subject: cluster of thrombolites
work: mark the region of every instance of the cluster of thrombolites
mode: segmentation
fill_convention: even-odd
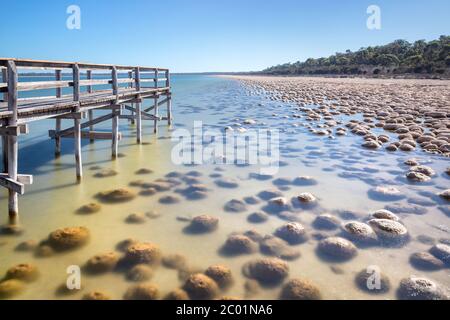
[[[369,80],[342,79],[276,78],[259,77],[242,79],[253,93],[263,91],[270,94],[271,99],[298,104],[293,110],[293,117],[305,119],[317,125],[309,125],[310,130],[319,135],[324,135],[332,137],[346,135],[348,131],[361,136],[364,140],[362,146],[369,149],[377,149],[384,148],[392,153],[398,150],[408,152],[419,148],[428,153],[450,157],[450,87],[447,83],[403,81],[405,82],[396,82]]]

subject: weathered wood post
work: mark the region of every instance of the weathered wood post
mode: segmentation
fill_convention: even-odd
[[[116,109],[121,107],[117,105],[117,98],[115,103],[112,107],[112,158],[114,159],[117,157],[118,153],[118,118],[119,120],[118,115],[119,111],[120,110]],[[117,69],[114,65],[114,67],[112,67],[112,85],[113,95],[117,96],[118,92],[118,78]]]
[[[158,130],[158,93],[159,92],[155,91],[154,102],[154,133],[156,134]],[[156,90],[158,87],[158,73],[159,73],[158,69],[155,69],[154,76],[154,86]]]
[[[55,157],[59,157],[61,153],[61,139],[59,135],[58,134],[61,129],[61,121],[63,121],[59,118],[56,118],[55,133],[56,133],[55,138]],[[62,73],[60,69],[56,69],[58,70],[55,70],[55,77],[56,81],[61,81],[62,79]],[[56,89],[56,96],[57,98],[61,98],[62,94],[62,90],[59,86]]]
[[[140,144],[142,140],[142,120],[141,107],[141,103],[139,100],[136,104],[136,123],[137,129],[136,127],[137,137],[137,143]],[[136,66],[135,71],[135,82],[136,92],[140,92],[141,88],[140,79],[140,68]],[[138,94],[136,99],[140,100],[141,98],[140,94]]]
[[[166,70],[165,77],[166,75],[166,87],[169,88],[166,95],[167,103],[167,117],[168,125],[171,126],[172,122],[171,102],[170,87],[170,74],[169,70]]]
[[[3,173],[7,173],[8,167],[8,160],[7,151],[8,147],[7,145],[8,141],[7,136],[2,136],[2,153],[3,169]],[[2,82],[4,83],[8,83],[7,69],[6,68],[2,68]],[[4,102],[8,102],[8,93],[6,92],[4,93],[3,94],[3,100]]]
[[[76,176],[78,181],[80,181],[83,175],[82,170],[82,166],[81,143],[81,120],[80,107],[79,103],[76,107],[76,113],[74,116],[74,136],[75,150],[76,172]],[[80,101],[80,70],[78,64],[73,64],[73,101]]]
[[[93,119],[93,111],[91,108],[88,112],[88,120],[90,123]],[[87,80],[92,80],[92,70],[87,70]],[[87,91],[89,94],[93,92],[92,85],[88,85],[87,87]],[[94,131],[94,126],[92,123],[89,127],[89,131],[92,132]],[[90,142],[91,143],[93,143],[95,140],[91,135]]]
[[[8,110],[12,113],[8,120],[8,126],[17,126],[18,116],[17,102],[18,98],[18,75],[15,63],[14,61],[8,61],[7,64],[8,86]],[[6,138],[8,139],[7,147],[8,159],[8,175],[11,180],[17,181],[18,167],[18,137],[15,135],[10,135]],[[9,211],[9,215],[11,219],[15,219],[18,215],[18,194],[10,188],[8,189],[9,195],[8,199]]]
[[[135,105],[132,101],[131,106],[133,110],[131,112],[131,117],[132,115],[131,121],[131,125],[134,125],[135,123],[135,119],[134,114],[135,116],[134,107],[135,109]],[[129,79],[133,79],[133,71],[129,71],[128,73],[128,77]],[[130,88],[132,88],[134,87],[134,83],[133,80],[130,84]]]

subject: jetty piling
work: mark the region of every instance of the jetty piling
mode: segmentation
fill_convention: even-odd
[[[18,174],[18,135],[27,134],[29,122],[47,119],[55,119],[55,130],[49,130],[49,137],[55,140],[55,157],[61,156],[61,138],[74,138],[74,148],[76,177],[79,182],[83,177],[81,139],[89,139],[91,143],[98,139],[111,139],[112,159],[117,158],[119,145],[122,136],[119,130],[119,119],[126,119],[136,124],[136,143],[142,143],[142,120],[152,120],[156,134],[159,121],[166,120],[169,126],[172,122],[171,103],[170,72],[167,68],[135,66],[126,66],[99,64],[0,58],[1,80],[0,91],[3,95],[0,101],[0,133],[2,144],[3,171],[0,175],[0,185],[8,189],[9,196],[8,207],[10,217],[15,218],[19,214],[18,195],[24,194],[24,186],[33,183],[32,175]],[[111,121],[111,132],[95,131],[93,126],[106,121]],[[159,117],[158,108],[165,103],[167,108],[167,117]],[[153,99],[153,105],[145,110],[141,110],[145,99]],[[73,120],[73,127],[62,129],[62,120]],[[27,91],[36,92],[32,97],[23,97],[18,93]],[[34,81],[34,78],[54,77],[54,81],[40,80]],[[48,96],[48,89],[55,89],[54,95]],[[22,81],[23,77],[32,78],[32,81]],[[67,93],[63,88],[72,88],[71,93]],[[95,117],[96,110],[101,110],[101,114]],[[21,73],[17,70],[24,70],[28,73]],[[164,73],[166,77],[160,77],[160,73]],[[38,75],[35,70],[42,70]],[[151,83],[150,87],[144,84]]]

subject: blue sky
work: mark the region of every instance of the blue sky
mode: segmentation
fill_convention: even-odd
[[[7,57],[94,62],[98,63],[135,64],[168,67],[175,72],[230,71],[259,70],[272,65],[328,55],[348,49],[355,50],[363,46],[383,44],[399,38],[413,41],[419,39],[431,40],[443,34],[450,35],[450,0],[347,0],[343,1],[331,0],[169,0],[160,1],[146,0],[104,0],[14,1],[10,0],[2,2],[2,18],[0,22],[0,56]],[[366,29],[367,7],[373,3],[381,8],[382,30],[370,30]],[[81,8],[81,30],[70,30],[66,28],[66,8],[73,3]]]

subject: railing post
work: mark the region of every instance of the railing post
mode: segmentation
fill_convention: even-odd
[[[118,154],[118,112],[117,107],[121,108],[117,104],[117,100],[116,102],[112,108],[112,116],[113,114],[112,121],[112,157],[114,160],[117,156]],[[117,96],[118,92],[118,78],[117,69],[114,65],[112,68],[112,85],[113,95]]]
[[[91,122],[93,119],[93,111],[91,108],[88,112],[88,120]],[[87,80],[92,80],[92,70],[87,70]],[[87,87],[87,91],[90,95],[93,92],[92,85],[88,85]],[[89,131],[92,132],[94,131],[94,125],[90,125],[89,127]],[[91,137],[90,139],[90,143],[93,143],[94,141],[95,140]]]
[[[168,125],[171,126],[172,122],[172,115],[171,104],[170,85],[170,74],[169,70],[166,70],[165,74],[166,80],[166,88],[168,88],[166,95],[167,101],[167,117]]]
[[[8,110],[12,112],[12,113],[8,120],[8,126],[17,126],[18,116],[17,102],[18,98],[18,75],[15,63],[14,61],[8,61],[7,65],[8,85]],[[18,145],[17,136],[11,134],[8,138],[8,151],[7,149],[8,157],[8,174],[9,178],[15,181],[17,180],[18,162]],[[9,195],[8,199],[10,220],[15,220],[18,215],[18,194],[11,189],[8,189]]]
[[[3,68],[1,69],[2,71],[2,81],[3,83],[7,83],[8,81],[8,75],[7,68]],[[3,100],[4,102],[8,102],[8,94],[9,93],[5,92],[3,94]]]
[[[128,74],[128,78],[131,79],[133,78],[133,71],[129,71]],[[135,123],[135,117],[133,117],[131,120],[131,124],[134,125]],[[130,88],[133,88],[134,86],[134,82],[131,82],[130,84]],[[134,104],[132,101],[131,106],[134,110]],[[131,111],[131,115],[134,116],[134,112],[135,111]]]
[[[61,129],[61,121],[63,121],[59,118],[56,118],[55,133],[56,133],[55,138],[55,157],[59,157],[61,153],[61,139],[58,133]],[[57,81],[61,81],[62,79],[62,73],[60,69],[56,69],[58,70],[55,70],[55,80]],[[60,88],[56,88],[56,96],[57,98],[61,98],[62,94],[62,89]]]
[[[2,149],[3,173],[7,173],[8,169],[8,163],[7,148],[8,150],[7,143],[8,141],[7,136],[2,136]],[[7,70],[6,68],[2,68],[2,82],[4,83],[8,83],[8,79]],[[3,100],[4,102],[8,102],[8,93],[6,92],[4,93],[3,94]]]
[[[141,107],[141,103],[139,100],[136,104],[136,121],[137,129],[136,127],[137,137],[137,143],[140,144],[142,140],[142,120]],[[140,68],[136,66],[135,71],[135,82],[136,92],[140,92],[141,88],[140,79]],[[140,99],[140,94],[138,94],[136,98]]]
[[[158,130],[158,90],[157,92],[158,84],[158,69],[155,69],[154,77],[154,81],[155,85],[154,86],[156,90],[155,89],[154,104],[154,133],[156,134]]]
[[[82,170],[82,166],[81,143],[81,118],[80,120],[77,114],[74,119],[74,136],[75,150],[76,172],[76,176],[78,181],[80,181],[83,175]],[[73,100],[77,102],[80,101],[80,70],[78,64],[73,64]],[[76,112],[79,113],[80,111],[80,107],[79,103],[76,107]]]

